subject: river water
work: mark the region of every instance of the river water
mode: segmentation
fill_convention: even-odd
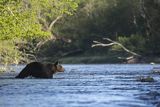
[[[63,65],[66,71],[63,73],[58,73],[53,76],[53,79],[36,79],[32,78],[20,79],[16,79],[14,78],[20,71],[24,66],[23,65],[19,66],[12,66],[17,72],[13,72],[5,73],[0,75],[0,107],[160,107],[160,75],[150,74],[154,66],[160,66],[160,65],[144,65],[134,64],[136,65],[114,64],[78,65],[76,65]],[[157,82],[140,82],[136,79],[141,76],[146,76],[148,75],[152,75]]]

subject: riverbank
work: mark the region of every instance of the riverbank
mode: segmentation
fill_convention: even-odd
[[[116,64],[127,63],[123,60],[125,59],[121,59],[117,57],[113,56],[75,56],[71,57],[65,57],[60,59],[61,62],[65,64],[82,64],[80,63],[87,64],[104,64],[104,63],[108,64],[113,63],[111,64]],[[146,57],[142,59],[144,61],[139,62],[135,62],[138,63],[153,64],[159,64],[160,62],[160,57]]]
[[[111,63],[123,63],[122,60],[120,60],[114,57],[102,56],[76,56],[72,57],[66,57],[59,60],[65,64],[82,64],[80,63],[87,64],[96,64]]]
[[[102,55],[95,55],[93,56],[89,55],[91,56],[87,55],[80,55],[76,56],[71,56],[60,58],[49,57],[48,59],[47,57],[43,59],[36,58],[39,59],[36,61],[43,62],[51,62],[51,63],[56,61],[57,59],[61,62],[59,63],[68,64],[124,64],[128,63],[123,59],[125,58],[119,58],[118,56]],[[136,65],[136,63],[149,64],[160,64],[160,57],[145,57],[141,59],[144,61],[139,62],[135,62]],[[35,61],[33,60],[28,61],[30,62],[23,62],[18,64],[24,64]],[[6,69],[4,66],[0,71],[3,71],[3,69]],[[9,65],[11,64],[13,63],[9,63]],[[2,63],[1,65],[3,65]]]

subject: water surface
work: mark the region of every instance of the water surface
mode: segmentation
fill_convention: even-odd
[[[14,79],[14,78],[24,66],[12,66],[17,71],[10,73],[5,73],[0,75],[0,107],[160,107],[160,75],[151,74],[151,70],[156,66],[160,66],[160,65],[132,65],[110,64],[99,64],[95,65],[64,65],[66,71],[63,73],[59,73],[53,76],[53,79],[36,79],[32,78],[20,79]],[[138,82],[137,79],[140,76],[146,76],[148,75],[153,76],[156,80],[156,82]]]

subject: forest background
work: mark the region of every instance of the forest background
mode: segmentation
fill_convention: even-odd
[[[99,41],[107,44],[110,42],[103,38],[109,38],[121,44],[131,51],[136,53],[144,59],[144,63],[148,63],[152,62],[159,63],[160,61],[160,0],[1,0],[0,3],[0,63],[5,65],[10,64],[14,64],[27,63],[33,61],[49,62],[53,62],[58,59],[64,63],[123,63],[125,59],[133,55],[123,50],[125,49],[118,45],[114,45],[107,47],[92,47],[94,41]]]

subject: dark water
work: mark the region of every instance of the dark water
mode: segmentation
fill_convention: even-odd
[[[106,64],[102,65],[64,65],[66,71],[63,73],[59,73],[54,75],[53,79],[35,79],[31,78],[23,79],[14,79],[14,77],[24,66],[15,67],[16,71],[15,73],[6,73],[0,75],[0,107],[160,107],[160,75],[157,75],[150,74],[152,69],[155,65],[123,65]],[[140,76],[146,76],[151,75],[156,79],[156,82],[139,82],[135,80]],[[160,65],[156,65],[156,66],[160,66]]]

